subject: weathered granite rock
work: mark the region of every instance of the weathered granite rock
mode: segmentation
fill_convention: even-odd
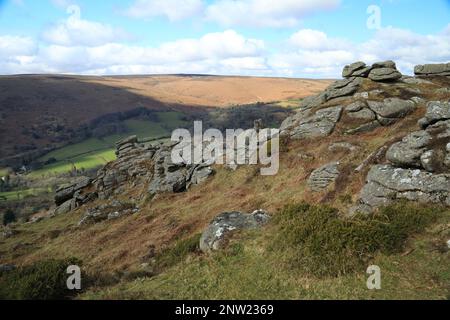
[[[446,120],[450,119],[450,103],[448,102],[434,101],[427,103],[427,111],[425,117],[420,120],[419,119],[419,124],[422,128],[426,128],[426,127],[439,121]]]
[[[374,69],[385,68],[393,69],[397,70],[396,64],[395,62],[391,60],[386,60],[388,61],[377,62],[372,65],[373,70]]]
[[[349,129],[345,131],[345,133],[351,135],[355,134],[362,133],[370,132],[382,126],[378,120],[374,120],[374,121],[369,122],[361,125],[355,128]]]
[[[111,203],[94,207],[87,210],[85,214],[79,222],[78,225],[79,226],[98,223],[107,220],[113,220],[139,212],[139,208],[129,203],[123,203],[114,199]]]
[[[330,135],[333,131],[335,127],[341,116],[343,108],[340,106],[322,109],[321,109],[316,112],[311,116],[301,117],[297,121],[293,121],[289,134],[293,139],[299,139],[320,137],[324,137]]]
[[[419,65],[415,67],[414,71],[417,76],[450,76],[450,63],[446,63],[448,64],[433,64]]]
[[[402,82],[407,83],[405,84],[420,85],[425,84],[429,85],[433,85],[433,82],[419,78],[411,77],[405,77],[405,75],[402,79]]]
[[[414,132],[405,137],[402,141],[394,144],[390,147],[386,155],[387,159],[392,163],[399,166],[404,167],[415,167],[419,168],[421,165],[421,156],[426,150],[426,149],[432,140],[431,134],[426,131],[421,131],[417,132]]]
[[[204,252],[209,252],[221,249],[225,244],[227,235],[229,235],[231,231],[236,231],[248,229],[255,229],[261,227],[269,222],[270,217],[266,211],[258,210],[250,214],[246,214],[239,212],[226,212],[221,214],[214,219],[203,233],[200,240],[200,249]]]
[[[403,118],[407,115],[414,111],[416,107],[416,105],[413,101],[409,100],[404,100],[397,98],[386,98],[383,102],[373,101],[368,101],[369,108],[377,114],[380,118],[399,119]]]
[[[361,109],[361,110],[353,112],[348,112],[348,116],[353,119],[364,120],[369,121],[373,121],[377,118],[375,113],[371,110],[367,108],[366,108]]]
[[[337,81],[329,86],[323,93],[326,102],[327,101],[337,98],[354,94],[360,87],[363,83],[363,79],[359,77],[350,77],[352,78]]]
[[[374,68],[376,69],[372,69],[368,76],[368,78],[374,81],[378,81],[382,82],[386,81],[394,81],[398,80],[402,78],[402,74],[397,70],[392,68]]]
[[[342,75],[345,78],[353,77],[357,76],[362,77],[367,77],[372,68],[367,66],[364,62],[359,61],[349,65],[345,66]]]
[[[326,102],[325,96],[323,94],[319,94],[317,95],[304,98],[300,103],[299,108],[299,109],[303,111],[304,110],[309,110],[309,109],[317,107]]]
[[[78,191],[88,186],[89,186],[92,181],[89,177],[82,177],[80,180],[73,184],[67,185],[65,185],[61,187],[56,190],[55,201],[56,205],[58,206],[69,200],[73,198],[74,194]]]
[[[397,199],[405,199],[422,203],[433,203],[446,205],[450,205],[450,174],[434,174],[418,169],[407,169],[397,168],[390,165],[375,165],[370,171],[367,178],[367,183],[361,191],[360,202],[373,208],[386,205]]]
[[[313,171],[309,178],[307,182],[308,185],[311,190],[317,192],[321,191],[325,189],[329,186],[336,181],[340,173],[339,169],[339,165],[338,161],[333,163],[327,164]]]
[[[77,205],[75,199],[71,199],[69,200],[68,200],[59,206],[55,209],[54,214],[57,215],[65,214],[75,209],[76,209]]]
[[[367,106],[366,102],[362,101],[357,101],[352,103],[345,108],[345,111],[350,112],[357,112],[367,107]]]
[[[337,142],[330,144],[330,146],[328,148],[329,151],[334,152],[342,150],[347,150],[352,152],[357,150],[358,148],[358,146],[356,146],[348,142]]]
[[[57,207],[55,214],[67,213],[97,198],[107,200],[112,196],[119,194],[129,187],[144,186],[148,185],[148,191],[152,194],[167,192],[182,192],[192,185],[203,183],[214,172],[209,165],[200,165],[174,164],[171,160],[172,151],[177,144],[173,143],[156,145],[139,143],[135,135],[124,139],[116,143],[117,149],[117,160],[109,163],[99,170],[95,179],[84,178],[73,184],[61,187],[56,193],[55,200]]]

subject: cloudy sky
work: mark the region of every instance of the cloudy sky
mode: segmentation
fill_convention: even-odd
[[[394,59],[404,73],[411,74],[414,65],[424,63],[450,62],[450,0],[199,0],[0,0],[0,74],[44,73],[101,74],[168,74],[179,73],[334,78],[339,77],[343,65],[360,59],[369,63],[379,60]]]

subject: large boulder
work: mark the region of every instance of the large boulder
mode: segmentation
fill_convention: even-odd
[[[360,200],[360,204],[374,208],[386,205],[397,199],[405,199],[422,203],[432,203],[450,206],[450,174],[434,174],[418,169],[409,169],[397,168],[391,165],[376,165],[371,168],[367,178],[367,183],[361,191]]]
[[[450,166],[448,160],[450,156],[448,149],[448,145],[450,142],[450,120],[439,121],[434,124],[429,126],[424,130],[414,132],[408,135],[401,141],[392,145],[387,153],[387,159],[392,163],[401,167],[412,167],[421,168],[431,172],[445,172],[450,170]]]
[[[397,70],[396,64],[395,62],[391,60],[386,60],[388,61],[383,61],[374,63],[372,66],[373,69],[386,68],[390,69],[394,69]]]
[[[392,145],[387,152],[386,156],[388,160],[392,163],[401,167],[421,167],[421,156],[426,150],[433,138],[432,138],[431,134],[425,131],[418,131],[420,132],[415,132],[408,135],[403,140]]]
[[[337,98],[351,95],[355,93],[359,89],[363,82],[363,79],[356,77],[350,77],[349,79],[345,79],[337,81],[329,86],[323,93],[324,100],[327,101]]]
[[[265,211],[259,210],[250,214],[246,214],[239,212],[226,212],[221,214],[214,219],[203,233],[200,240],[200,249],[204,252],[209,252],[219,250],[225,245],[227,237],[231,232],[248,229],[255,229],[267,224],[271,217]]]
[[[303,114],[304,116],[294,120],[289,127],[287,127],[284,131],[288,130],[290,136],[294,139],[315,138],[320,137],[324,137],[329,135],[333,132],[336,125],[340,118],[342,113],[343,107],[338,106],[318,110],[318,111],[311,115]]]
[[[446,120],[450,119],[450,103],[448,102],[434,101],[427,103],[427,109],[425,117],[420,120],[419,123],[420,126],[425,129],[426,127],[439,121]]]
[[[376,69],[372,69],[368,76],[368,78],[374,81],[385,82],[390,81],[394,81],[398,80],[402,78],[402,74],[397,70],[393,68],[374,68]]]
[[[381,102],[379,101],[369,101],[367,102],[370,109],[377,114],[377,118],[379,122],[383,125],[387,125],[391,124],[396,121],[403,118],[412,112],[416,109],[416,105],[414,101],[410,100],[405,100],[397,98],[388,98]]]
[[[367,77],[372,68],[367,66],[364,62],[359,61],[352,64],[348,65],[344,67],[342,75],[344,78],[355,77]]]
[[[55,199],[55,203],[57,206],[61,205],[65,202],[73,198],[74,194],[78,191],[90,185],[92,181],[93,180],[88,177],[81,177],[77,182],[70,184],[62,186],[56,190]]]
[[[435,64],[417,65],[414,70],[416,76],[450,76],[450,63],[445,63],[447,64]]]

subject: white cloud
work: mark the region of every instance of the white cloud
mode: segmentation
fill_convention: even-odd
[[[203,8],[203,4],[202,0],[137,0],[126,10],[125,14],[131,17],[138,18],[151,18],[159,16],[167,17],[171,21],[177,21],[200,14],[201,14]]]
[[[79,7],[75,5],[72,5],[67,8],[67,12],[70,16],[65,20],[58,23],[45,31],[42,36],[46,42],[66,46],[78,45],[85,46],[93,46],[123,40],[129,37],[123,30],[107,25],[96,22],[89,21],[81,19],[81,12]]]
[[[310,50],[337,50],[350,47],[350,42],[346,40],[342,39],[329,38],[324,32],[315,30],[307,29],[302,29],[295,33],[290,37],[289,42],[293,47]]]
[[[32,72],[49,72],[71,73],[92,74],[118,74],[123,73],[127,74],[144,73],[197,73],[250,74],[254,72],[263,72],[268,68],[263,57],[265,48],[264,41],[246,38],[231,29],[223,32],[209,33],[198,39],[183,39],[163,44],[158,47],[151,47],[135,46],[118,43],[110,43],[94,46],[72,45],[63,45],[56,43],[42,44],[37,52],[33,55],[28,64],[20,63],[15,59],[16,68],[12,73]],[[0,61],[0,73],[11,73],[11,64],[6,68]],[[22,54],[23,53],[10,51],[11,56]]]
[[[113,28],[94,22],[82,20],[78,11],[72,11],[71,17],[59,24],[64,32],[57,35],[43,37],[43,41],[37,42],[30,38],[4,35],[0,37],[0,74],[25,73],[127,74],[158,73],[196,73],[310,77],[319,78],[339,78],[344,65],[359,60],[371,63],[381,60],[393,59],[404,73],[412,75],[414,64],[450,62],[450,25],[440,33],[429,35],[421,35],[407,30],[390,28],[381,29],[368,41],[361,43],[354,43],[345,39],[334,38],[321,31],[309,29],[301,29],[291,35],[280,45],[270,47],[262,40],[249,38],[233,30],[206,34],[200,38],[184,39],[164,43],[156,47],[129,44],[121,42]],[[77,38],[84,34],[85,38]]]
[[[290,27],[298,25],[302,19],[306,16],[320,11],[334,9],[340,4],[340,0],[275,0],[220,0],[208,6],[206,10],[206,19],[220,24],[226,26],[236,26],[277,27]]]
[[[36,49],[36,45],[32,38],[27,37],[11,36],[6,35],[4,36],[0,36],[0,56],[2,59],[9,58],[16,56],[33,55]]]
[[[287,43],[284,51],[276,53],[270,57],[269,64],[278,74],[295,75],[300,75],[312,77],[340,77],[343,66],[352,62],[361,60],[369,64],[381,60],[394,60],[401,71],[406,74],[413,74],[414,65],[428,63],[440,63],[450,61],[450,25],[441,33],[433,35],[421,35],[407,30],[391,28],[380,29],[371,40],[361,43],[355,43],[342,39],[331,38],[321,31],[305,29],[297,32],[291,36]]]

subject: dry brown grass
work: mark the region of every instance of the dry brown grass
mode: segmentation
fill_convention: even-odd
[[[213,76],[168,76],[107,77],[85,79],[86,82],[121,88],[138,95],[149,97],[167,104],[194,105],[212,107],[223,107],[261,102],[269,102],[303,98],[318,93],[332,82],[328,80],[317,80],[281,78],[239,77]]]

